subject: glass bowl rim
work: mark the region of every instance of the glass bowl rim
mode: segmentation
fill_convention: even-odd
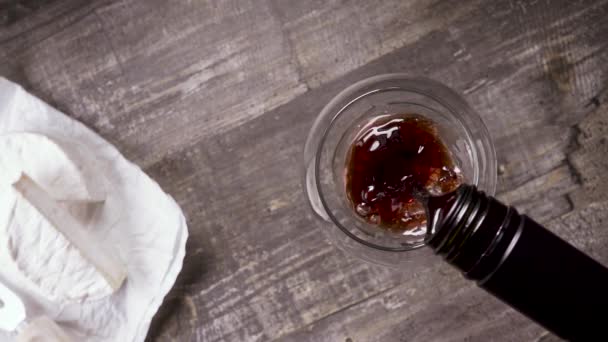
[[[388,247],[372,243],[356,236],[340,223],[329,206],[320,181],[321,158],[327,137],[337,118],[353,104],[363,98],[374,94],[386,91],[400,91],[414,93],[433,100],[448,110],[450,115],[460,122],[465,130],[468,139],[472,140],[469,125],[461,119],[462,114],[475,121],[481,136],[487,140],[489,151],[485,152],[489,154],[487,162],[491,174],[485,175],[480,174],[480,178],[489,176],[488,184],[484,185],[484,190],[491,195],[495,193],[497,179],[496,171],[496,155],[495,148],[488,130],[478,113],[463,99],[461,95],[445,85],[437,81],[423,77],[410,77],[406,74],[400,73],[392,73],[373,76],[359,81],[342,90],[323,108],[318,116],[320,121],[331,113],[335,112],[324,130],[314,155],[314,175],[317,193],[324,210],[333,224],[351,239],[369,248],[387,252],[403,252],[415,250],[425,245],[424,241],[415,244],[399,247]],[[361,94],[356,94],[365,88],[386,81],[400,81],[404,85],[374,88]],[[478,166],[477,153],[473,154],[474,164]],[[421,84],[432,89],[431,91],[421,89]],[[436,92],[444,92],[440,97]],[[318,123],[314,123],[313,130]],[[344,103],[340,108],[335,108]]]

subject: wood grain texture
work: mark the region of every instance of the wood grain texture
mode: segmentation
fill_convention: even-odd
[[[608,124],[608,111],[605,105],[595,110],[578,125],[579,132],[578,139],[581,147],[570,155],[569,159],[574,169],[575,173],[580,179],[584,185],[571,194],[574,203],[578,206],[584,206],[605,199],[608,188],[605,178],[606,171],[608,166],[608,160],[606,156],[608,152],[608,144],[606,131]]]
[[[191,233],[184,270],[153,323],[149,341],[548,341],[556,339],[533,323],[462,279],[455,271],[424,254],[413,254],[411,267],[398,271],[363,263],[343,254],[327,243],[322,231],[329,227],[312,216],[301,186],[302,149],[316,113],[341,89],[363,78],[386,72],[402,72],[436,78],[461,92],[486,122],[496,144],[499,163],[499,198],[521,209],[604,262],[608,262],[603,229],[606,196],[599,189],[606,164],[596,158],[606,153],[602,140],[608,126],[605,109],[608,69],[608,1],[380,1],[262,1],[54,0],[27,7],[28,1],[0,1],[0,74],[22,84],[36,94],[97,131],[148,172],[185,210]]]

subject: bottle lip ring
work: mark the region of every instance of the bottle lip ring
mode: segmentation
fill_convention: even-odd
[[[450,226],[460,221],[465,213],[468,212],[474,192],[476,191],[476,187],[471,185],[462,185],[456,190],[457,194],[456,201],[442,218],[440,227]],[[437,232],[435,223],[431,221],[431,226],[427,233],[425,240],[425,244],[434,249],[438,254],[446,248],[447,248],[452,238],[463,228],[462,225],[456,229],[439,229]],[[455,214],[459,214],[456,217]]]

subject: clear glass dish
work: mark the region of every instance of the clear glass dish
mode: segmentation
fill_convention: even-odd
[[[396,114],[417,114],[427,117],[436,123],[439,135],[452,155],[455,163],[462,172],[466,183],[475,185],[490,195],[494,194],[497,180],[495,151],[487,129],[478,114],[455,92],[439,82],[422,78],[409,78],[403,74],[387,74],[368,78],[348,87],[331,100],[323,109],[317,118],[309,134],[304,150],[305,174],[305,187],[311,207],[319,217],[328,222],[325,232],[332,243],[346,252],[373,263],[398,267],[430,254],[430,249],[419,249],[424,245],[425,231],[396,237],[372,226],[355,214],[347,199],[344,181],[345,163],[351,144],[362,127],[378,116]]]

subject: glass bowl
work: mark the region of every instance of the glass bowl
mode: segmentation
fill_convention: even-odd
[[[305,187],[309,201],[315,213],[329,224],[325,231],[331,242],[346,252],[373,263],[397,267],[429,254],[430,249],[419,249],[424,246],[425,229],[397,237],[373,226],[355,214],[346,196],[345,179],[345,165],[352,142],[364,126],[377,117],[395,114],[417,114],[431,119],[436,125],[439,135],[451,154],[455,164],[461,171],[465,182],[476,186],[490,195],[494,195],[497,179],[495,150],[487,129],[478,114],[453,90],[438,82],[423,78],[409,78],[403,74],[388,74],[371,77],[352,85],[341,92],[326,105],[317,118],[309,134],[304,150],[305,174]]]

